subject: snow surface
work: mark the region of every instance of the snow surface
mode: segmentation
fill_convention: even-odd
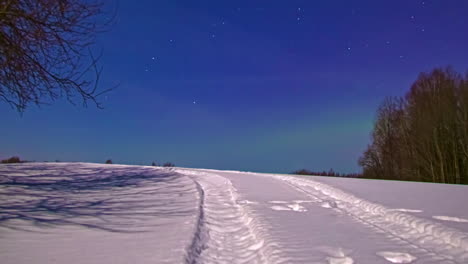
[[[468,187],[464,186],[287,175],[201,169],[96,164],[86,163],[25,163],[0,165],[0,259],[2,264],[19,263],[271,263],[313,263],[336,264],[372,263],[468,263]]]

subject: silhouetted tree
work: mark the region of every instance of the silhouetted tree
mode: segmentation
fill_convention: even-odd
[[[465,184],[468,184],[468,122],[468,72],[462,82],[461,80],[460,88],[457,96],[459,100],[457,116],[457,122],[458,126],[457,130],[459,137],[457,142],[460,150],[459,164],[463,164],[460,169],[460,181]],[[464,174],[467,177],[463,177]]]
[[[359,165],[363,167],[364,176],[370,178],[425,181],[448,183],[468,183],[468,134],[468,88],[466,88],[468,77],[464,79],[449,67],[444,69],[436,69],[429,73],[421,73],[404,98],[386,98],[378,110],[377,117],[372,134],[372,142],[358,161]]]
[[[19,157],[18,156],[14,156],[12,157],[11,157],[7,159],[2,160],[1,163],[20,163],[21,161]]]
[[[102,32],[109,23],[98,23],[99,19],[103,19],[103,3],[98,1],[62,0],[58,1],[42,0],[2,0],[0,4],[0,98],[21,113],[32,103],[39,105],[64,97],[71,103],[75,105],[75,97],[79,96],[84,107],[89,100],[95,103],[97,107],[102,108],[96,98],[111,89],[97,92],[98,83],[102,69],[98,68],[96,64],[101,55],[94,57],[90,50],[95,38],[96,33]]]
[[[302,175],[313,175],[313,173],[312,172],[305,169],[300,169],[302,170],[298,170],[291,173],[293,174]]]
[[[174,164],[170,162],[167,162],[163,164],[163,167],[175,167],[175,164]]]
[[[108,159],[108,161],[107,159],[105,163],[108,164],[113,164],[113,163],[111,159]]]
[[[384,178],[394,177],[396,175],[401,176],[402,169],[401,164],[402,160],[404,160],[400,143],[403,139],[404,135],[403,127],[404,113],[404,103],[401,98],[387,97],[380,106],[377,112],[377,118],[374,124],[374,128],[372,134],[372,142],[358,162],[362,166],[365,168],[373,168],[366,170],[367,177]]]
[[[462,162],[462,155],[464,144],[460,144],[460,139],[466,135],[467,131],[460,128],[459,118],[462,103],[459,96],[461,92],[463,81],[460,75],[455,72],[450,68],[444,69],[435,69],[429,74],[421,74],[407,95],[409,117],[414,138],[413,146],[415,150],[417,166],[426,180],[430,180],[434,182],[453,183],[460,183],[463,172],[466,167],[466,162]]]

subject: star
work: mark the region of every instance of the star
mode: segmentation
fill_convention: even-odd
[[[223,20],[222,25],[225,25],[225,22]]]
[[[217,36],[214,34],[212,34],[211,37],[214,38]]]
[[[402,55],[400,55],[399,58],[402,59],[405,57]]]
[[[425,32],[425,29],[423,28],[420,30],[423,32]]]
[[[390,43],[390,41],[387,41],[386,44],[389,45]]]
[[[171,39],[168,41],[172,43],[173,41],[173,39]]]
[[[301,18],[299,17],[297,17],[297,21],[300,21]]]
[[[196,101],[193,101],[193,104],[196,104]]]
[[[301,11],[301,8],[299,6],[297,10],[300,11]]]
[[[155,60],[157,58],[153,57],[152,56],[152,60]]]

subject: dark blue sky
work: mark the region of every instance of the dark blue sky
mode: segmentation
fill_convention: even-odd
[[[117,163],[149,164],[153,160],[158,162],[171,161],[180,166],[276,172],[287,172],[302,168],[348,172],[359,171],[357,160],[368,143],[376,108],[385,96],[404,95],[420,71],[428,71],[435,67],[451,65],[458,71],[468,71],[468,0],[430,1],[344,1],[175,1],[136,1],[120,0],[116,25],[110,31],[99,36],[95,49],[105,49],[101,64],[104,68],[101,85],[105,88],[120,83],[118,88],[102,98],[105,109],[73,107],[62,100],[51,106],[30,107],[22,118],[4,103],[0,104],[1,117],[0,158],[18,154],[24,159],[41,161],[49,160],[102,162],[110,157]]]

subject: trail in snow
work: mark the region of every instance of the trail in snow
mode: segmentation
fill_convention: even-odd
[[[364,198],[368,201],[382,205],[389,209],[408,213],[412,215],[445,225],[462,231],[468,233],[468,224],[463,222],[447,221],[439,219],[433,218],[433,216],[448,216],[463,219],[468,219],[468,203],[464,202],[468,197],[467,185],[457,185],[414,182],[392,181],[357,179],[348,179],[344,178],[315,176],[309,177],[304,177],[336,188],[360,198]]]
[[[335,218],[319,207],[315,208],[311,206],[311,199],[287,185],[272,178],[253,176],[248,174],[219,171],[219,175],[229,179],[237,190],[242,200],[254,201],[256,203],[246,205],[258,221],[260,229],[266,242],[264,246],[270,257],[271,263],[337,263],[350,264],[354,262],[346,239],[339,243],[336,236],[345,237],[348,232],[340,232],[346,230],[336,225]],[[354,236],[350,232],[348,236]]]
[[[238,197],[237,192],[229,180],[214,173],[200,172],[182,169],[176,169],[178,173],[191,176],[199,185],[203,195],[203,205],[201,209],[203,215],[202,224],[198,225],[199,229],[197,232],[204,234],[202,238],[196,240],[191,248],[197,248],[196,252],[189,255],[188,263],[273,263],[265,249],[265,238],[258,230],[257,221],[240,203]]]
[[[270,241],[277,243],[282,247],[282,255],[290,259],[281,263],[325,263],[310,255],[318,255],[317,250],[322,246],[314,247],[320,239],[324,245],[330,244],[329,239],[337,236],[336,232],[341,229],[346,230],[346,235],[339,241],[355,247],[345,249],[352,253],[357,249],[362,250],[363,246],[355,243],[364,243],[368,249],[375,248],[374,254],[389,262],[396,263],[468,263],[468,234],[462,231],[425,218],[420,218],[407,213],[419,213],[423,210],[409,209],[391,209],[377,203],[373,203],[329,185],[318,182],[309,178],[269,174],[237,172],[233,171],[225,172],[217,172],[224,177],[229,178],[243,195],[250,194],[242,198],[258,202],[249,206],[255,208],[254,212],[265,222],[269,222],[270,228],[266,228],[270,236]],[[358,263],[384,263],[373,259],[362,252],[357,256],[326,257],[326,263],[352,263],[355,259]],[[307,196],[310,203],[300,203],[294,202],[293,193],[281,195],[288,199],[278,199],[279,195],[287,189],[279,186],[284,184]],[[330,238],[319,237],[315,230],[319,225],[324,232],[332,232]],[[450,221],[464,221],[459,218],[443,216],[436,216],[439,220]],[[295,216],[288,214],[296,212],[292,209],[298,205],[304,206],[305,210]],[[315,208],[321,207],[332,212],[331,218]],[[273,211],[278,211],[279,215],[270,215],[264,209],[265,205]],[[293,225],[300,226],[302,232],[298,232],[287,222],[298,222]],[[330,252],[339,252],[339,247],[328,247]],[[302,223],[301,218],[310,219],[309,225]],[[346,223],[353,231],[343,227],[341,223]],[[334,229],[327,223],[336,221]],[[267,184],[274,178],[278,183]],[[254,186],[261,186],[257,193]],[[366,228],[368,234],[358,226]],[[270,197],[268,201],[262,197]],[[309,240],[305,237],[310,233]],[[296,235],[298,239],[291,239]]]
[[[389,209],[381,205],[367,201],[325,184],[313,180],[296,177],[281,176],[275,175],[274,177],[289,184],[298,190],[316,199],[323,201],[321,206],[336,209],[352,216],[357,220],[379,231],[383,231],[388,237],[394,237],[408,243],[412,247],[419,249],[429,261],[446,261],[446,263],[468,263],[468,234],[459,230],[428,220]],[[438,219],[454,221],[462,221],[462,219],[439,216]],[[409,263],[407,262],[394,262],[397,263]]]

